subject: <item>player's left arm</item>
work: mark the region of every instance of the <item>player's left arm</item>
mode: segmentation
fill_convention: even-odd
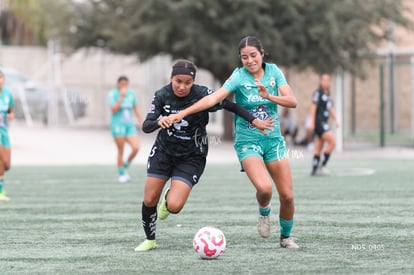
[[[284,107],[291,108],[296,108],[297,104],[297,100],[293,93],[292,89],[291,88],[288,84],[286,84],[279,86],[279,94],[281,95],[276,96],[270,94],[265,86],[258,80],[256,80],[256,84],[258,88],[258,92],[261,97]]]
[[[15,117],[14,113],[14,109],[11,107],[10,107],[7,114],[7,120],[10,121],[14,119]]]
[[[9,104],[9,108],[7,114],[7,120],[10,121],[14,119],[15,118],[14,111],[14,100],[13,96],[10,96]]]
[[[334,108],[333,107],[332,105],[329,109],[329,112],[333,119],[335,120],[336,126],[338,128],[340,127],[340,123],[338,119]]]

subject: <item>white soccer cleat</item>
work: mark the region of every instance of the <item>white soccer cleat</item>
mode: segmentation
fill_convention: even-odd
[[[319,168],[317,172],[318,175],[325,176],[330,175],[330,172],[328,168],[324,166],[323,166]]]
[[[280,241],[280,246],[283,248],[293,249],[297,249],[300,248],[294,241],[291,237],[287,237],[289,238],[281,238]]]
[[[258,224],[257,226],[259,235],[264,238],[266,238],[270,236],[270,220],[269,216],[265,216],[259,215]]]
[[[128,173],[123,174],[125,175],[120,175],[118,179],[119,183],[126,183],[130,181],[131,179],[129,175],[128,174]]]

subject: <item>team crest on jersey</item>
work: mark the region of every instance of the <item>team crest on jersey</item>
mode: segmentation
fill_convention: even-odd
[[[187,121],[183,119],[184,120],[182,120],[179,122],[173,124],[174,128],[178,130],[182,130],[182,127],[188,127],[189,125],[188,121]]]
[[[276,83],[276,81],[274,77],[271,77],[270,80],[270,85],[271,87],[275,87]]]

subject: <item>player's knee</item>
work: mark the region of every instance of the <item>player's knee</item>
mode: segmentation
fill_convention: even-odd
[[[138,153],[139,149],[139,146],[134,146],[131,148],[133,153]]]
[[[157,196],[147,195],[144,198],[144,204],[148,207],[153,207],[157,206],[158,202],[158,200],[159,200]]]
[[[175,202],[169,201],[167,201],[167,208],[170,213],[174,214],[178,214],[182,209],[183,208],[183,204]]]
[[[294,205],[294,198],[293,193],[282,193],[284,194],[279,194],[279,198],[281,205],[285,207],[289,207]]]
[[[257,195],[259,198],[267,200],[272,197],[272,189],[271,185],[269,189],[269,187],[261,187],[257,189]]]
[[[4,167],[5,172],[6,171],[10,170],[11,166],[10,164],[5,164]]]

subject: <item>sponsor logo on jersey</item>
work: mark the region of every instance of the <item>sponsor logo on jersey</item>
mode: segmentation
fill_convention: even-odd
[[[156,109],[154,104],[151,104],[148,111],[150,113],[155,113],[155,109]]]
[[[164,105],[163,108],[165,112],[170,113],[171,106],[169,105]]]
[[[256,86],[256,85],[249,83],[247,83],[244,85],[245,89],[250,90],[254,87]]]
[[[255,94],[250,94],[247,96],[248,102],[255,103],[257,103],[266,102],[267,100],[263,98],[259,95]]]

